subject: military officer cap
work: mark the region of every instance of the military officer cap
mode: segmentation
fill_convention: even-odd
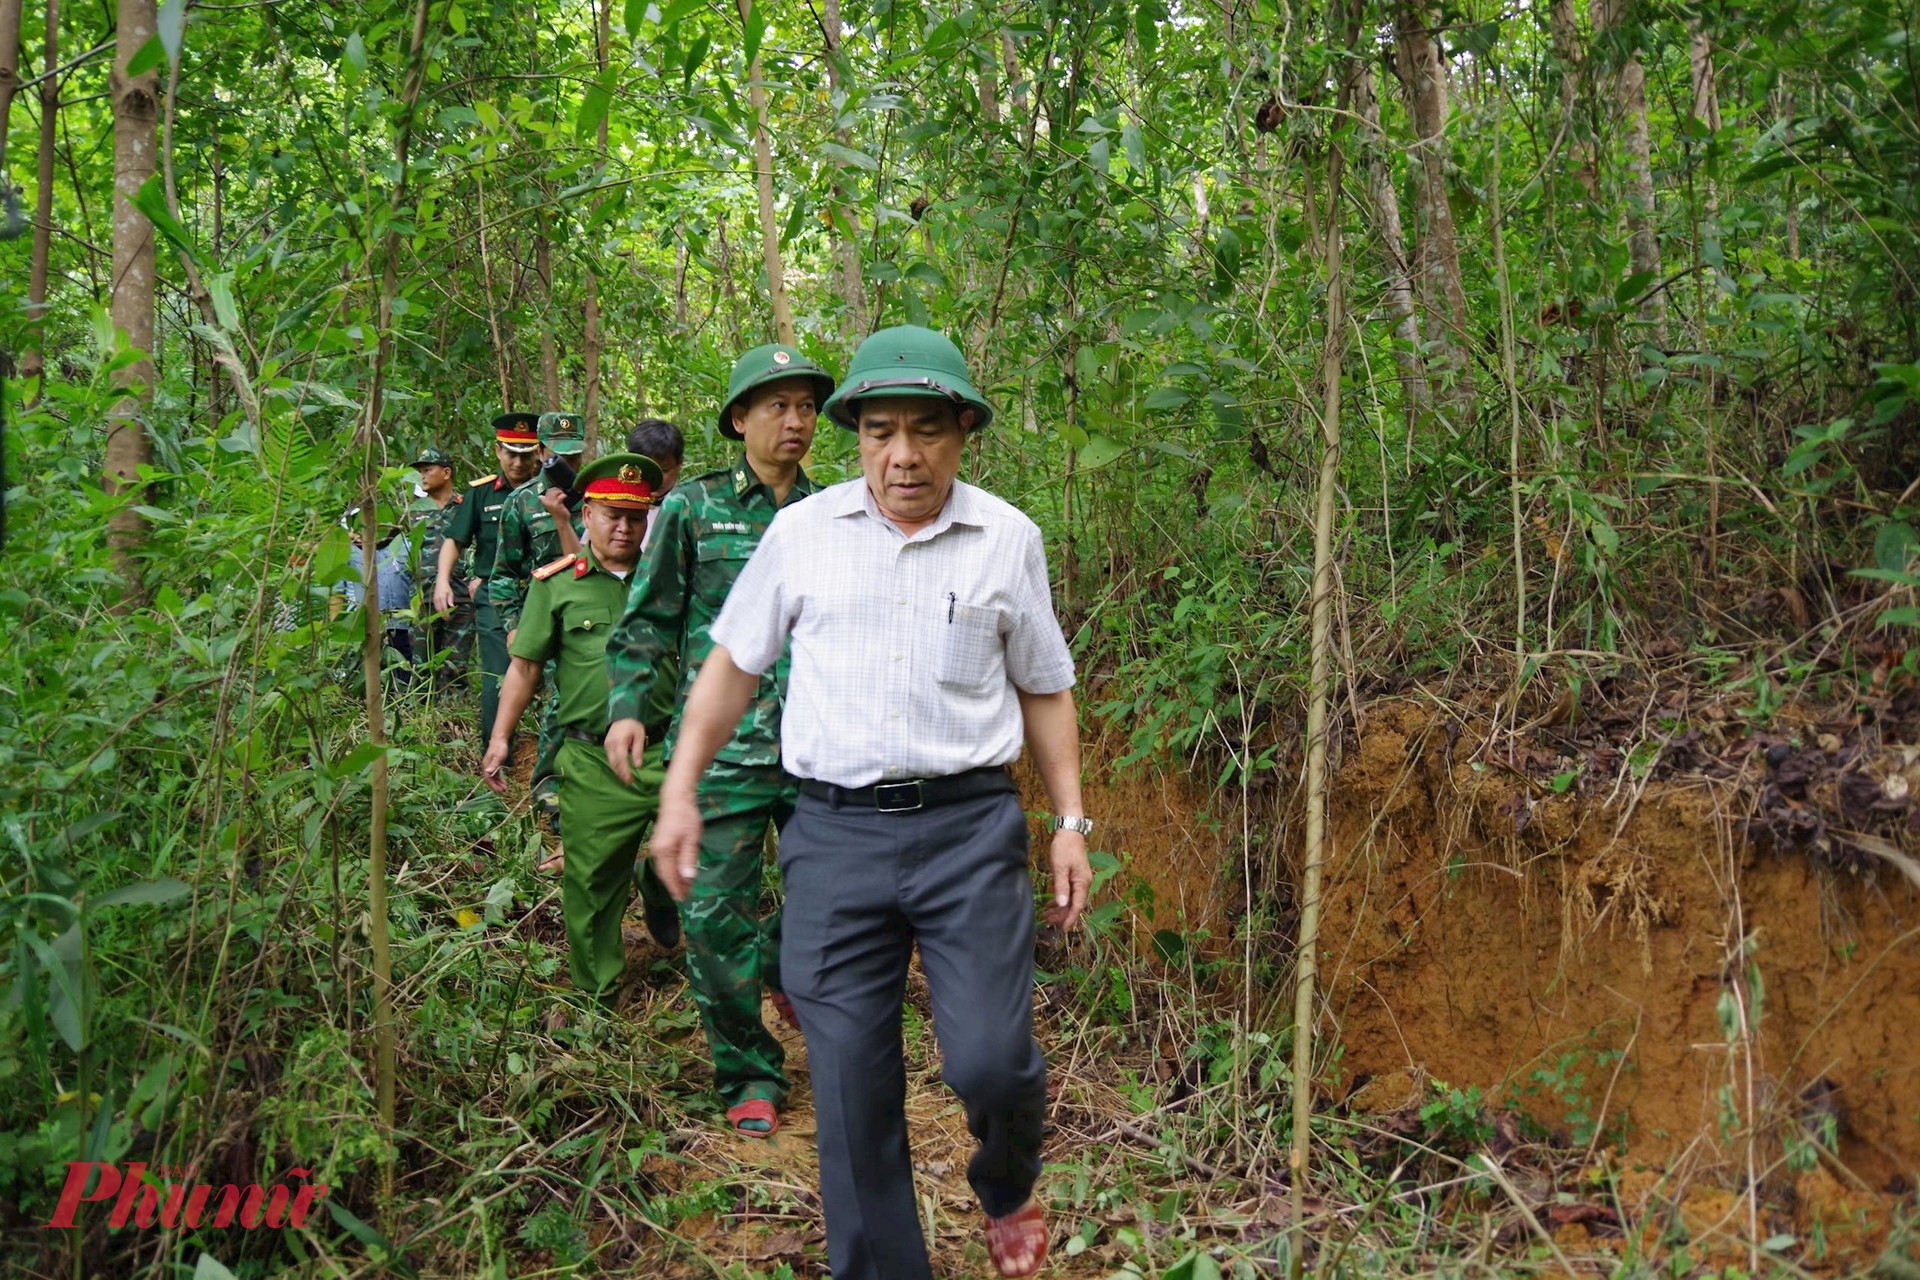
[[[922,326],[900,325],[876,332],[863,341],[852,359],[843,386],[823,404],[823,411],[844,427],[857,428],[857,403],[868,397],[926,397],[946,400],[959,408],[972,408],[975,415],[970,430],[981,430],[991,422],[994,412],[972,383],[964,357],[955,344],[942,334]]]
[[[550,411],[539,416],[537,430],[539,442],[555,454],[570,455],[582,452],[585,446],[583,422],[579,414]]]
[[[537,415],[524,411],[511,411],[495,417],[492,422],[498,444],[513,453],[531,453],[537,451],[540,444]]]
[[[739,441],[744,437],[733,424],[732,411],[734,407],[760,386],[791,378],[805,377],[813,382],[817,403],[824,403],[834,392],[835,382],[832,376],[793,347],[776,343],[755,347],[739,357],[732,369],[726,400],[719,410],[718,426],[722,436]]]
[[[416,469],[428,466],[442,466],[450,469],[453,465],[451,457],[438,447],[429,446],[422,448],[411,465]]]
[[[637,453],[620,452],[603,456],[587,466],[577,475],[576,486],[586,500],[626,508],[649,508],[655,505],[662,490],[662,472],[652,459]]]

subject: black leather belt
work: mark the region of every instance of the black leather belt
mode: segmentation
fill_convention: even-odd
[[[1017,788],[1006,766],[988,766],[942,777],[906,780],[856,788],[847,788],[813,779],[800,779],[799,788],[802,794],[824,801],[836,809],[845,806],[871,808],[881,812],[911,812],[998,793],[1013,793]]]

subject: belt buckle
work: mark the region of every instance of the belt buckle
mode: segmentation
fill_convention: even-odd
[[[924,804],[920,780],[914,780],[900,783],[875,785],[874,794],[875,807],[878,812],[900,813],[917,811],[923,808]],[[894,793],[901,798],[896,803],[888,793]]]

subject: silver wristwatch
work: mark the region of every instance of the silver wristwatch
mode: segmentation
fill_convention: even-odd
[[[1093,819],[1084,816],[1072,817],[1056,815],[1053,820],[1053,831],[1072,830],[1084,836],[1090,836],[1094,828]]]

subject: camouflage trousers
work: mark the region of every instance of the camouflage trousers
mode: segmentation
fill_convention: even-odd
[[[690,985],[712,1051],[716,1087],[728,1108],[757,1097],[780,1105],[788,1092],[783,1049],[761,1017],[762,991],[781,991],[778,967],[780,916],[777,906],[761,918],[768,832],[781,827],[794,811],[796,783],[780,766],[745,766],[716,761],[701,778],[697,797],[704,826],[698,872],[682,910]]]
[[[429,669],[435,688],[453,687],[463,684],[475,636],[475,610],[470,583],[463,578],[452,583],[455,601],[454,608],[446,614],[429,617],[413,626],[413,645],[415,661]],[[432,586],[428,584],[422,604],[423,612],[431,609]]]
[[[619,782],[598,744],[565,737],[557,754],[565,766],[565,780],[559,791],[559,805],[568,832],[562,881],[562,901],[569,948],[569,973],[576,991],[609,1002],[626,963],[622,921],[637,879],[642,897],[650,907],[671,906],[671,899],[646,858],[642,840],[656,817],[664,770],[658,745],[649,748],[631,786]]]
[[[558,662],[548,661],[543,668],[545,688],[553,691],[548,695],[537,741],[537,753],[530,781],[530,793],[536,808],[547,814],[555,836],[563,836],[563,821],[560,817],[557,796],[562,777],[560,763],[564,738],[562,730],[558,723],[559,699],[555,674]]]
[[[482,752],[490,740],[498,708],[501,681],[509,665],[506,636],[497,612],[482,590],[474,592],[475,608],[475,625],[482,673],[479,706],[479,742]]]

